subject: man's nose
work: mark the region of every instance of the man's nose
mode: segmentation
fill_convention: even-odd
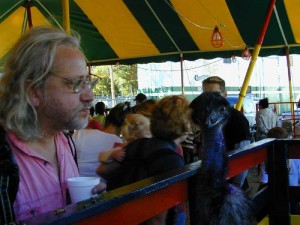
[[[80,96],[81,101],[88,102],[92,102],[94,99],[94,94],[92,89],[91,89],[87,84],[82,91],[81,95]]]

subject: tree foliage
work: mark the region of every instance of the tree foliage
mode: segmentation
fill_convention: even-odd
[[[102,96],[111,96],[111,71],[112,69],[115,94],[116,97],[121,96],[125,97],[134,96],[137,92],[138,87],[137,76],[137,65],[120,65],[116,66],[97,66],[92,68],[92,73],[100,77],[100,81],[99,81],[94,89],[95,95]]]

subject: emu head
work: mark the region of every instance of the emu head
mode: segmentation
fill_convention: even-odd
[[[195,124],[200,126],[203,130],[207,129],[216,128],[223,126],[227,120],[229,116],[229,109],[230,105],[228,101],[217,92],[204,92],[196,98],[191,102],[190,106],[192,109],[192,119]]]

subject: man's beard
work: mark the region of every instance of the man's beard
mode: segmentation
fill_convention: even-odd
[[[88,107],[92,104],[88,103],[85,103],[80,109],[74,110],[73,109],[73,113],[67,112],[63,111],[65,110],[60,110],[60,106],[52,104],[51,106],[47,105],[45,110],[46,114],[47,115],[45,116],[54,121],[56,121],[52,123],[54,129],[59,130],[76,130],[84,128],[87,126],[88,122],[89,115],[86,115],[84,118],[81,114],[83,109]],[[48,113],[51,112],[53,113]]]
[[[66,124],[67,129],[70,130],[77,130],[85,128],[88,124],[88,117],[83,120],[84,121],[79,122],[79,120],[75,121],[76,120],[73,120]]]

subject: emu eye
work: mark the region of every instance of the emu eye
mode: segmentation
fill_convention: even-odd
[[[222,107],[222,109],[221,107],[219,111],[222,113],[224,113],[226,111],[226,107]]]

